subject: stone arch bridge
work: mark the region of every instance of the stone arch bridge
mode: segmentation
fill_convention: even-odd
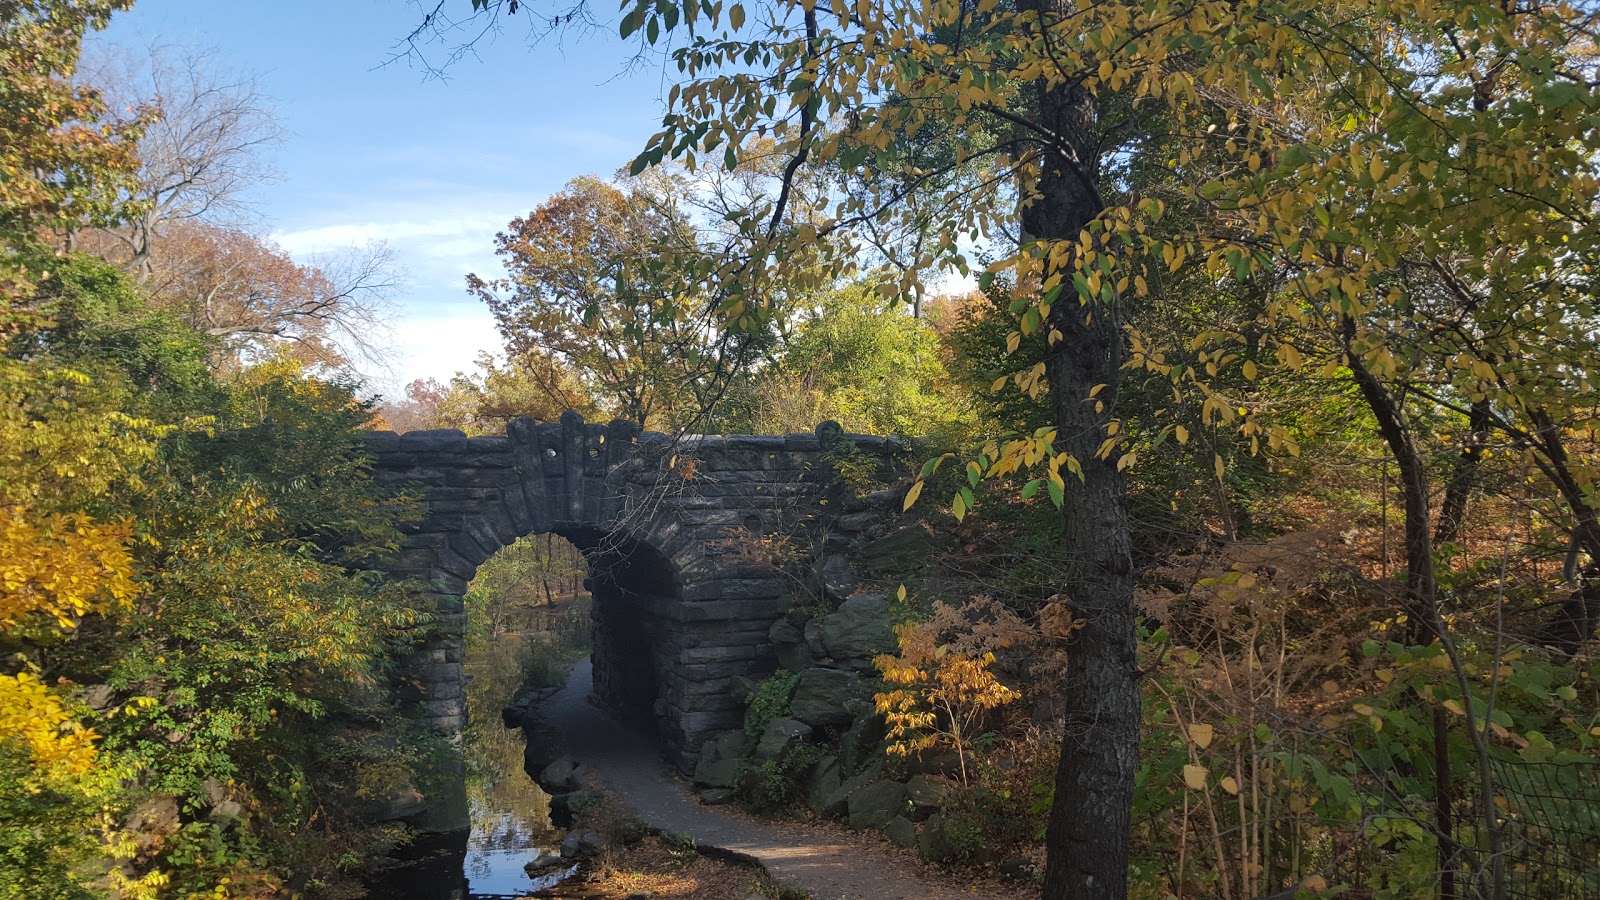
[[[594,602],[594,668],[597,699],[626,716],[654,719],[665,750],[680,766],[690,767],[707,736],[739,725],[743,704],[735,679],[764,676],[777,667],[767,631],[790,605],[790,586],[773,551],[794,547],[801,556],[820,545],[842,517],[863,515],[839,477],[839,459],[875,464],[887,476],[900,447],[891,439],[843,433],[837,423],[822,423],[813,434],[668,436],[619,420],[599,426],[570,411],[556,424],[521,418],[509,422],[504,436],[468,437],[455,429],[371,435],[376,478],[418,489],[426,512],[407,532],[404,548],[383,566],[393,576],[417,580],[429,586],[441,625],[437,638],[402,665],[411,709],[438,732],[457,735],[466,723],[463,671],[465,619],[463,596],[478,565],[520,536],[553,532],[573,542],[587,559]]]

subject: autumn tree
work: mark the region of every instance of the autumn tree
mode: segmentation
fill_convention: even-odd
[[[502,361],[485,352],[480,354],[475,371],[457,374],[446,384],[434,379],[417,379],[407,385],[405,400],[383,404],[381,411],[388,427],[398,431],[455,427],[472,435],[503,434],[507,423],[513,418],[528,417],[547,422],[557,421],[566,410],[575,410],[587,416],[597,414],[594,402],[582,391],[577,378],[561,361],[550,354],[531,354]]]
[[[67,248],[94,253],[120,264],[146,283],[156,276],[156,258],[170,249],[162,246],[169,237],[169,227],[204,223],[241,228],[253,223],[248,194],[271,179],[271,168],[262,154],[284,134],[272,106],[253,76],[228,71],[214,52],[155,43],[139,51],[100,47],[87,66],[90,81],[108,86],[107,103],[114,109],[148,106],[155,111],[151,124],[140,136],[137,148],[139,167],[132,196],[139,201],[139,212],[112,228],[68,232]],[[175,250],[182,256],[186,236],[174,234]]]
[[[124,119],[109,111],[101,90],[74,81],[86,32],[104,27],[113,13],[131,7],[131,0],[67,4],[50,0],[19,0],[0,6],[0,78],[7,87],[0,113],[0,168],[8,174],[0,183],[0,239],[5,242],[6,255],[0,258],[0,286],[10,307],[0,328],[8,327],[28,289],[29,273],[20,270],[13,254],[21,242],[35,241],[43,232],[111,224],[128,213],[125,192],[132,190],[137,161],[133,148],[149,119],[142,110],[131,110]]]
[[[218,340],[222,358],[233,363],[271,355],[284,346],[301,362],[338,367],[356,359],[379,355],[374,336],[382,332],[387,300],[399,289],[402,277],[388,248],[382,243],[307,262],[298,261],[271,241],[246,230],[197,220],[168,222],[159,239],[160,253],[147,260],[146,287],[154,304],[177,312],[191,327]]]
[[[513,359],[537,359],[551,353],[577,374],[586,391],[614,414],[655,428],[692,422],[716,403],[720,377],[735,359],[747,358],[759,336],[726,333],[717,328],[717,302],[673,261],[676,255],[699,249],[699,233],[674,194],[642,182],[614,185],[593,177],[579,178],[527,216],[515,219],[495,240],[507,275],[494,281],[469,275],[468,289],[488,305]]]
[[[945,352],[935,331],[902,305],[886,300],[868,285],[851,285],[816,296],[817,310],[803,314],[776,351],[777,360],[754,374],[755,428],[761,432],[779,433],[809,430],[823,420],[838,420],[846,431],[923,437],[938,434],[954,440],[968,435],[976,424],[964,391],[958,390],[944,367]]]

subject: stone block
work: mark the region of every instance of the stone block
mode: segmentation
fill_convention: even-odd
[[[743,760],[737,758],[708,760],[703,755],[694,772],[693,778],[694,784],[716,788],[728,788],[734,785],[738,775],[744,764]]]
[[[408,432],[400,436],[399,446],[401,450],[419,453],[437,454],[462,452],[466,449],[467,441],[465,433],[456,429],[439,429]]]
[[[790,706],[791,716],[814,727],[848,725],[869,702],[871,692],[863,678],[852,672],[812,666],[801,673]]]
[[[886,595],[862,594],[848,599],[834,612],[822,618],[820,626],[820,638],[828,656],[838,660],[871,660],[880,654],[894,652],[898,645]]]
[[[509,455],[513,449],[513,441],[507,436],[477,436],[468,438],[466,445],[467,452],[477,454]]]
[[[784,581],[776,578],[737,578],[723,581],[721,597],[725,599],[736,600],[759,598],[776,598],[782,596],[786,586]]]
[[[764,729],[755,749],[755,758],[764,761],[779,761],[794,748],[809,741],[813,733],[811,726],[794,719],[781,718],[769,721]]]
[[[359,433],[367,452],[380,455],[392,452],[398,449],[400,445],[400,435],[395,432],[387,430],[383,431],[367,431]]]
[[[807,806],[819,815],[837,817],[845,814],[848,795],[839,792],[843,781],[838,760],[833,756],[826,756],[815,764],[808,775],[805,788]]]
[[[838,602],[846,600],[854,591],[858,582],[845,555],[836,553],[824,556],[816,565],[817,584],[824,596],[831,601]]]
[[[420,707],[426,717],[438,719],[449,718],[464,721],[465,715],[465,701],[459,697],[450,698],[430,699],[422,701]]]
[[[916,845],[918,837],[916,826],[904,816],[896,816],[882,828],[890,841],[899,846],[908,848]]]

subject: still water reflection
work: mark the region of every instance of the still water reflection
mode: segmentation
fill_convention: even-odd
[[[522,654],[527,644],[521,636],[508,635],[472,648],[467,657],[469,724],[464,736],[471,831],[420,837],[411,845],[407,863],[390,871],[371,889],[371,897],[399,900],[478,900],[482,898],[525,897],[571,876],[572,870],[558,867],[531,877],[523,867],[545,852],[552,852],[563,836],[549,824],[549,798],[523,770],[524,745],[522,731],[503,728],[498,711],[512,700],[522,683]]]

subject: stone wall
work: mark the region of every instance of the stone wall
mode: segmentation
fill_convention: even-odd
[[[458,735],[466,722],[462,675],[465,623],[462,597],[479,563],[523,535],[553,532],[571,540],[589,559],[597,622],[596,670],[603,700],[636,708],[641,705],[627,681],[640,673],[636,660],[618,655],[647,652],[655,697],[650,706],[667,750],[680,765],[690,770],[706,737],[739,724],[744,699],[735,686],[777,668],[768,633],[787,608],[786,583],[767,537],[784,535],[787,547],[812,547],[850,511],[829,454],[847,440],[888,467],[899,446],[890,439],[842,434],[837,425],[824,422],[813,435],[672,437],[641,431],[632,423],[589,424],[570,411],[557,425],[513,419],[505,436],[472,437],[455,430],[373,434],[376,478],[418,490],[426,513],[408,528],[404,548],[383,566],[390,574],[426,584],[441,624],[437,638],[403,665],[402,693],[417,716],[441,734]]]

